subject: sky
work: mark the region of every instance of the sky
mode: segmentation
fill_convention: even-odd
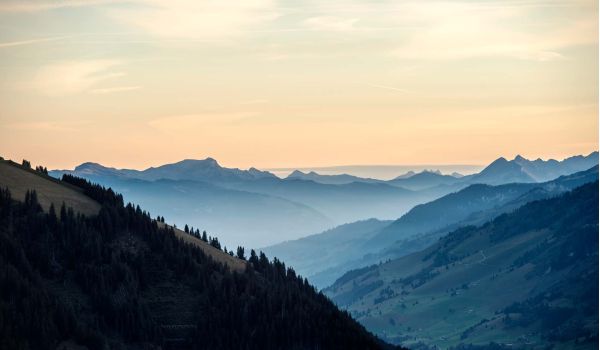
[[[224,166],[246,168],[315,167],[364,164],[486,164],[499,157],[561,158],[598,150],[598,1],[578,0],[484,0],[279,1],[117,0],[23,1],[1,0],[0,5],[0,156],[17,160],[24,158],[51,168],[70,168],[87,160],[121,168],[143,168],[184,159],[214,157]]]

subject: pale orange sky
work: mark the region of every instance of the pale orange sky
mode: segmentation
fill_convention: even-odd
[[[87,160],[117,167],[140,168],[191,158],[215,157],[224,166],[247,168],[302,167],[357,164],[486,164],[498,157],[562,158],[576,154],[585,154],[598,149],[598,10],[596,1],[525,0],[521,1],[383,1],[376,4],[364,1],[300,2],[262,0],[240,1],[233,7],[220,1],[164,0],[80,0],[76,1],[2,1],[0,9],[0,156],[17,160],[24,158],[51,168],[70,168]]]

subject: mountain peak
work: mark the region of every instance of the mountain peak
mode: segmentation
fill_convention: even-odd
[[[432,169],[425,169],[419,174],[427,174],[442,175],[441,171],[440,170]]]
[[[305,173],[299,170],[295,170],[287,176],[289,177],[287,178],[298,177],[306,175]]]
[[[505,158],[503,157],[500,157],[498,158],[491,163],[490,166],[496,164],[502,164],[510,162]]]
[[[77,166],[76,166],[74,170],[79,171],[87,169],[98,168],[105,168],[105,167],[98,163],[92,162],[85,162],[81,164]]]
[[[211,166],[220,166],[217,161],[217,160],[211,157],[208,157],[203,160],[202,161],[202,162],[207,164]]]
[[[514,159],[514,161],[526,161],[527,159],[521,156],[522,155],[517,155]]]
[[[395,179],[404,179],[409,178],[417,174],[413,171],[411,170],[403,174],[396,177]]]

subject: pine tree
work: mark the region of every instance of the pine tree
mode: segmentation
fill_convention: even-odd
[[[247,259],[245,257],[244,247],[238,246],[237,250],[237,254],[236,254],[238,258],[243,260]]]

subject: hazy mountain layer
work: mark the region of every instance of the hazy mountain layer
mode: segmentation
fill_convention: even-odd
[[[276,245],[270,246],[262,249],[267,255],[276,257],[288,263],[299,273],[306,277],[318,288],[326,287],[345,272],[353,268],[364,266],[360,261],[350,262],[358,257],[364,255],[363,244],[383,228],[392,222],[373,219],[341,225],[319,234],[313,235],[296,240],[283,242]]]
[[[449,194],[431,202],[417,206],[399,219],[384,225],[380,221],[372,220],[344,225],[332,230],[305,238],[265,248],[267,252],[284,260],[304,274],[318,287],[325,287],[332,283],[346,271],[406,255],[427,248],[445,234],[461,226],[482,224],[503,213],[512,211],[530,201],[552,197],[587,183],[598,180],[598,167],[543,183],[511,184],[497,186],[485,185],[472,185],[458,192]],[[306,262],[308,257],[315,259],[315,263]],[[311,252],[322,252],[318,257]],[[327,254],[330,250],[337,254]]]
[[[386,184],[356,182],[340,185],[323,184],[305,180],[284,180],[258,171],[221,168],[212,158],[201,161],[186,161],[141,171],[111,169],[95,164],[86,163],[72,171],[51,171],[52,175],[58,177],[65,172],[83,177],[106,186],[110,186],[123,193],[126,199],[140,204],[152,211],[164,213],[168,222],[178,224],[189,223],[203,230],[208,230],[221,236],[225,242],[237,242],[254,247],[262,246],[300,237],[348,222],[374,217],[385,218],[397,218],[416,204],[432,199],[432,194],[422,194]]]
[[[317,173],[313,171],[307,173],[297,170],[295,170],[285,178],[291,180],[297,179],[302,180],[308,180],[324,184],[348,184],[354,182],[378,183],[385,182],[382,180],[368,178],[364,178],[346,174],[332,175],[322,175]]]
[[[515,182],[541,182],[548,181],[561,176],[588,169],[598,164],[598,152],[593,152],[586,156],[579,155],[567,158],[561,161],[551,159],[546,161],[539,159],[532,161],[519,156],[514,159],[509,161],[504,158],[500,158],[493,162],[479,173],[462,178],[470,183],[501,184]]]
[[[369,329],[398,343],[409,345],[419,342],[444,348],[461,343],[486,344],[491,341],[527,348],[543,348],[551,343],[570,348],[595,349],[598,345],[598,182],[575,189],[559,197],[531,202],[509,214],[503,214],[491,222],[480,227],[470,226],[458,229],[423,251],[385,263],[349,272],[325,291],[337,304],[346,308]]]
[[[333,226],[333,222],[317,211],[303,204],[277,197],[226,188],[208,183],[184,180],[165,180],[149,181],[121,178],[88,176],[89,180],[108,186],[123,194],[126,200],[142,205],[152,213],[161,213],[169,223],[174,223],[181,227],[187,224],[223,238],[223,243],[231,248],[236,244],[252,247],[259,247],[285,239],[291,239]]]
[[[136,170],[107,168],[95,163],[85,163],[71,171],[51,171],[57,178],[64,172],[87,178],[104,185],[113,186],[130,200],[138,202],[153,212],[162,212],[170,223],[190,223],[197,227],[217,233],[227,242],[238,242],[255,247],[297,238],[345,223],[374,218],[387,220],[397,219],[416,205],[427,202],[477,183],[499,184],[519,182],[534,183],[540,179],[586,169],[598,162],[597,152],[585,157],[579,156],[560,161],[529,161],[519,157],[511,161],[500,158],[478,174],[461,177],[446,175],[434,171],[406,174],[388,182],[345,175],[328,176],[311,173],[281,179],[270,173],[254,169],[244,170],[221,167],[214,159],[186,160],[140,171]],[[433,219],[422,223],[416,218],[413,224],[405,223],[401,234],[384,235],[373,241],[373,252],[411,234],[435,229],[461,219],[458,214],[462,209],[464,216],[482,204],[481,210],[511,199],[510,195],[496,203],[493,194],[484,194],[481,190],[473,195],[482,194],[483,198],[466,201]],[[155,198],[159,192],[162,198]]]

